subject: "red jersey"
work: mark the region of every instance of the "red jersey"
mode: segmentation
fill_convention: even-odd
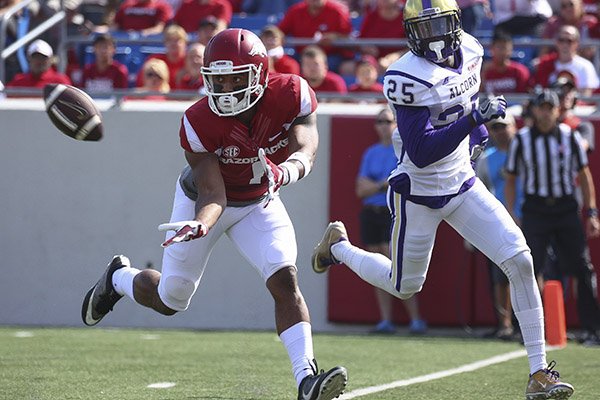
[[[110,91],[113,89],[123,89],[128,88],[128,72],[127,67],[117,61],[113,61],[111,65],[106,70],[102,72],[99,71],[96,64],[94,63],[87,64],[84,69],[81,87],[88,91]]]
[[[317,32],[325,33],[332,32],[348,35],[352,31],[352,27],[350,17],[348,10],[344,5],[332,0],[327,0],[320,12],[315,16],[309,14],[308,7],[305,1],[297,3],[291,6],[286,13],[283,19],[279,24],[279,28],[287,35],[299,38],[313,38]],[[323,48],[328,53],[332,53],[332,48]],[[301,53],[301,47],[296,50]]]
[[[221,172],[225,184],[227,199],[231,201],[251,201],[259,198],[267,192],[268,184],[257,155],[259,148],[264,148],[270,160],[277,164],[284,162],[289,155],[288,146],[288,130],[295,118],[308,115],[317,109],[317,98],[305,80],[296,75],[274,73],[269,75],[268,85],[263,96],[255,106],[257,111],[249,128],[234,117],[219,117],[211,111],[206,96],[187,109],[182,119],[180,130],[181,145],[186,151],[195,153],[210,152],[218,154]]]
[[[365,15],[360,29],[359,38],[364,39],[380,38],[391,39],[406,38],[403,21],[403,11],[393,20],[387,20],[381,17],[377,10],[374,10]],[[378,58],[394,52],[404,49],[404,47],[378,47],[379,53]]]
[[[141,30],[154,27],[159,23],[167,23],[172,17],[172,10],[170,5],[162,0],[152,0],[148,1],[140,0],[126,0],[120,7],[114,19],[120,30]]]
[[[367,88],[362,87],[357,83],[353,84],[348,88],[348,92],[352,92],[375,93],[383,93],[383,86],[380,82],[375,82],[373,85]]]
[[[529,69],[524,65],[517,62],[511,61],[505,71],[500,71],[491,64],[482,72],[482,76],[484,84],[484,91],[487,93],[492,93],[496,95],[508,93],[527,93],[531,86],[531,78]]]
[[[300,73],[300,65],[296,60],[291,57],[287,55],[283,55],[283,56],[279,58],[274,60],[273,66],[275,71],[273,72],[282,73],[289,73],[299,75]]]
[[[173,62],[173,61],[168,60],[166,54],[154,54],[147,57],[146,61],[153,58],[161,60],[165,62],[168,68],[169,72],[169,84],[171,88],[176,88],[176,77],[178,72],[185,67],[185,55],[181,58]],[[143,87],[143,69],[139,70],[136,80],[136,87]]]
[[[36,78],[30,73],[18,73],[11,81],[7,83],[6,87],[24,87],[43,88],[47,84],[55,83],[62,84],[72,85],[71,81],[67,76],[52,69],[49,69]]]
[[[319,86],[311,88],[316,92],[334,92],[343,94],[347,93],[347,87],[345,82],[343,78],[339,75],[331,71],[328,71],[326,76],[322,83]]]
[[[545,55],[540,58],[537,68],[535,72],[535,83],[545,87],[549,86],[550,82],[550,76],[555,72],[556,68],[556,63],[558,59],[558,53],[551,53]]]
[[[209,16],[213,16],[218,19],[225,20],[228,26],[231,23],[232,13],[232,7],[228,0],[211,0],[206,4],[200,4],[198,0],[184,0],[174,18],[174,22],[181,26],[188,32],[195,32],[198,30],[200,21]]]

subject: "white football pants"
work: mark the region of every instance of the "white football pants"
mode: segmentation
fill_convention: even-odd
[[[279,196],[277,196],[264,208],[264,201],[243,207],[226,207],[218,221],[205,237],[172,245],[164,249],[162,265],[162,274],[158,288],[159,295],[164,304],[173,310],[182,311],[186,310],[198,286],[213,248],[222,235],[226,234],[244,257],[260,274],[265,281],[281,268],[296,265],[297,251],[296,239],[293,225]],[[185,195],[178,182],[177,184],[170,222],[193,220],[195,216],[195,203]],[[176,233],[171,231],[166,234],[167,240]]]

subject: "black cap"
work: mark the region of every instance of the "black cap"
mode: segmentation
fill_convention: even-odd
[[[103,34],[96,35],[93,40],[93,45],[103,42],[108,42],[114,44],[114,40],[112,36],[110,34],[106,33],[101,33]]]
[[[560,101],[558,95],[554,90],[544,89],[542,92],[535,96],[533,103],[534,105],[539,106],[543,104],[549,104],[554,107],[558,107],[560,105]]]

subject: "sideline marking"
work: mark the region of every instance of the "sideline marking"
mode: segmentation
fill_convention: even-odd
[[[173,382],[159,382],[157,383],[150,384],[146,387],[148,388],[157,389],[162,389],[174,387],[177,384]]]
[[[368,387],[354,390],[340,396],[339,400],[347,400],[395,388],[407,386],[418,383],[422,383],[455,375],[465,372],[471,372],[489,366],[525,356],[527,355],[526,350],[523,349],[503,354],[486,359],[463,365],[459,367],[437,372],[408,379],[396,381],[386,384]],[[547,346],[545,351],[551,351],[559,348],[552,346]]]
[[[17,331],[14,333],[14,337],[21,338],[29,338],[34,336],[34,333],[30,331]]]

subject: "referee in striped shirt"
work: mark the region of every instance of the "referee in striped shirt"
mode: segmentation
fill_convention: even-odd
[[[596,278],[586,247],[586,237],[581,220],[575,195],[575,176],[581,187],[586,218],[587,234],[591,239],[600,235],[600,226],[593,182],[581,136],[566,125],[558,123],[560,101],[556,92],[545,89],[533,99],[533,127],[523,127],[511,142],[505,166],[506,177],[505,194],[507,210],[512,213],[515,197],[515,183],[518,175],[522,178],[525,199],[522,208],[522,229],[532,253],[536,275],[541,279],[546,259],[548,246],[553,243],[558,257],[559,267],[564,274],[576,277],[578,284],[577,310],[582,328],[589,334],[597,338],[600,327],[600,308],[597,301]]]

